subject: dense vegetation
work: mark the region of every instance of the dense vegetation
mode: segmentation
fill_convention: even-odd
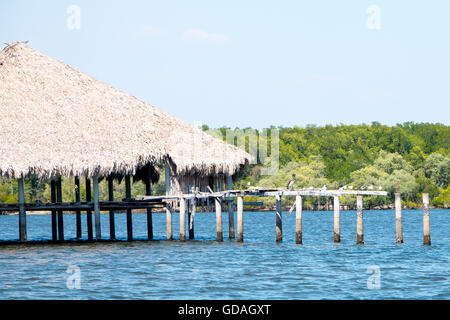
[[[245,188],[249,185],[265,187],[285,187],[292,174],[296,172],[297,180],[296,188],[311,187],[319,188],[326,184],[329,189],[338,188],[345,185],[357,188],[373,186],[375,190],[380,186],[390,192],[389,196],[369,199],[366,203],[372,206],[391,204],[397,184],[407,207],[417,207],[421,202],[421,194],[425,191],[429,193],[434,206],[447,206],[450,201],[450,127],[441,124],[419,123],[408,122],[394,126],[386,126],[375,122],[370,125],[338,125],[295,127],[291,128],[277,127],[268,128],[267,137],[249,128],[243,130],[224,128],[213,130],[204,125],[203,130],[211,134],[225,139],[227,131],[239,136],[238,132],[246,134],[256,132],[256,140],[264,145],[266,139],[271,145],[271,131],[275,129],[279,130],[279,170],[273,174],[263,175],[263,164],[251,164],[236,184],[236,188]],[[25,180],[26,201],[48,201],[50,194],[49,186],[47,182],[33,178]],[[13,181],[0,180],[0,202],[12,203],[17,201],[17,184]],[[63,200],[68,201],[75,201],[73,181],[66,177],[63,181]],[[132,189],[132,195],[145,194],[145,186],[141,183],[135,183]],[[269,164],[272,160],[270,146],[266,156],[258,153],[259,163]],[[154,194],[161,194],[164,189],[163,169],[160,182],[153,186]],[[124,183],[115,185],[117,200],[124,196]],[[107,187],[104,180],[100,184],[101,198],[107,199]],[[355,203],[353,198],[347,197],[342,200],[342,204],[351,206]],[[317,206],[318,199],[308,199],[307,206]],[[249,141],[248,136],[245,140],[245,148],[249,151]],[[81,188],[82,200],[84,196],[84,183]],[[266,204],[271,205],[271,200],[267,199]],[[322,199],[322,205],[328,200]]]

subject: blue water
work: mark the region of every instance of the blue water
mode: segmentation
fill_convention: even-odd
[[[153,214],[155,241],[99,243],[41,244],[18,245],[12,244],[0,244],[0,299],[300,299],[450,299],[450,210],[431,210],[431,246],[423,246],[422,210],[403,210],[404,244],[395,245],[395,217],[393,210],[364,212],[364,245],[356,245],[356,211],[343,211],[341,215],[341,244],[333,244],[333,212],[303,212],[303,245],[295,245],[295,214],[283,214],[283,243],[275,243],[275,212],[244,212],[244,244],[228,240],[228,214],[223,215],[225,242],[216,242],[215,213],[197,213],[195,227],[196,241],[178,242],[179,223],[178,215],[173,215],[174,242],[165,241],[165,214]],[[27,218],[29,240],[51,238],[50,215],[34,215]],[[0,240],[18,239],[18,216],[0,216]],[[134,213],[133,220],[135,238],[146,239],[146,215]],[[64,215],[65,236],[69,239],[75,235],[75,215]],[[125,214],[116,214],[116,231],[118,238],[126,239]],[[106,239],[109,234],[108,215],[102,215],[102,234]],[[83,214],[83,237],[86,238],[86,222]]]

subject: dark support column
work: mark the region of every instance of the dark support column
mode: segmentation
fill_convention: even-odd
[[[191,199],[190,202],[190,208],[188,214],[189,232],[189,239],[192,240],[193,240],[195,235],[194,232],[194,219],[196,208],[196,199]]]
[[[153,235],[152,216],[152,210],[151,208],[147,208],[147,225],[148,239],[153,239]],[[150,165],[148,167],[148,178],[146,184],[146,194],[147,196],[151,196],[152,195],[151,184],[151,177],[152,169]]]
[[[131,208],[127,208],[126,214],[127,224],[127,238],[128,242],[133,240],[133,235],[132,216],[132,212]],[[125,177],[126,193],[126,201],[132,200],[131,199],[131,182],[130,175],[126,175]]]
[[[115,214],[114,210],[110,210],[109,213],[110,236],[111,241],[112,240],[115,240]],[[114,201],[114,187],[113,180],[114,180],[112,176],[111,176],[109,177],[108,178],[108,200],[110,201]]]
[[[282,201],[280,196],[278,194],[276,197],[276,242],[281,242],[282,240]]]
[[[59,209],[57,212],[58,216],[58,224],[57,222],[58,228],[58,241],[63,242],[64,240],[64,234],[63,215],[63,210]],[[62,181],[60,176],[56,181],[57,201],[58,205],[62,203]]]
[[[81,238],[82,237],[81,220],[81,212],[78,208],[76,211],[76,236],[77,238]],[[75,176],[74,180],[75,184],[75,200],[78,205],[81,201],[80,196],[80,181],[78,176]]]
[[[234,219],[233,200],[233,198],[229,197],[228,200],[228,209],[229,229],[229,237],[230,239],[234,239],[235,238]],[[227,177],[227,188],[228,190],[232,190],[233,189],[232,182],[232,177],[233,176],[229,175]]]
[[[87,215],[87,225],[88,241],[93,241],[93,232],[92,217],[92,213],[91,209],[86,211]],[[86,177],[85,181],[86,183],[86,201],[90,203],[92,200],[91,187],[91,183],[90,179]]]
[[[52,241],[55,242],[57,241],[57,211],[52,209],[51,214],[52,236]],[[55,180],[51,180],[51,201],[53,204],[56,203],[56,184]]]
[[[102,240],[101,239],[101,222],[99,200],[99,186],[98,177],[97,175],[93,177],[94,200],[94,213],[96,241]]]
[[[24,182],[23,178],[19,178],[21,179],[17,179],[18,183],[19,213],[19,236],[20,242],[26,242],[27,238],[26,217],[25,203]]]

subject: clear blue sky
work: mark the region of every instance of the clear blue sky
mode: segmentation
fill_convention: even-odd
[[[270,125],[349,124],[369,123],[375,121],[390,125],[405,121],[450,123],[450,1],[371,1],[359,0],[337,1],[135,1],[34,1],[0,0],[0,42],[29,40],[31,46],[117,88],[126,91],[191,123],[204,123],[214,127],[222,126],[263,128]],[[81,9],[80,30],[70,30],[67,26],[67,8],[73,4]],[[381,10],[379,30],[368,29],[368,5],[377,5]]]

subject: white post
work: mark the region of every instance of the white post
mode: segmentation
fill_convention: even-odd
[[[281,242],[282,240],[282,201],[280,196],[278,194],[276,197],[276,240],[277,242]]]
[[[401,198],[401,194],[399,193],[395,193],[395,207],[396,227],[396,242],[399,243],[403,243],[402,223],[402,217]]]
[[[427,193],[423,193],[423,227],[424,241],[424,245],[429,245],[431,244],[430,233],[430,224],[429,203],[429,194]]]
[[[180,199],[180,209],[179,207],[180,213],[180,241],[183,241],[183,243],[186,239],[186,223],[185,219],[186,215],[186,201],[182,196]]]
[[[363,197],[359,195],[357,197],[357,244],[362,244],[364,243],[363,236]]]
[[[334,196],[334,202],[333,206],[334,212],[334,241],[335,243],[339,243],[340,241],[340,201],[339,196]]]
[[[243,242],[243,198],[242,196],[238,196],[237,199],[237,241],[239,242]]]
[[[223,241],[222,224],[222,212],[221,201],[217,198],[215,198],[216,219],[217,240],[217,241],[221,242]]]
[[[232,197],[229,197],[228,200],[228,209],[229,229],[229,237],[230,239],[234,239],[235,238],[234,219],[233,201]],[[228,190],[232,190],[233,189],[232,182],[232,177],[233,176],[229,175],[227,177],[227,186]]]
[[[296,244],[302,244],[302,196],[298,195],[296,197]]]

